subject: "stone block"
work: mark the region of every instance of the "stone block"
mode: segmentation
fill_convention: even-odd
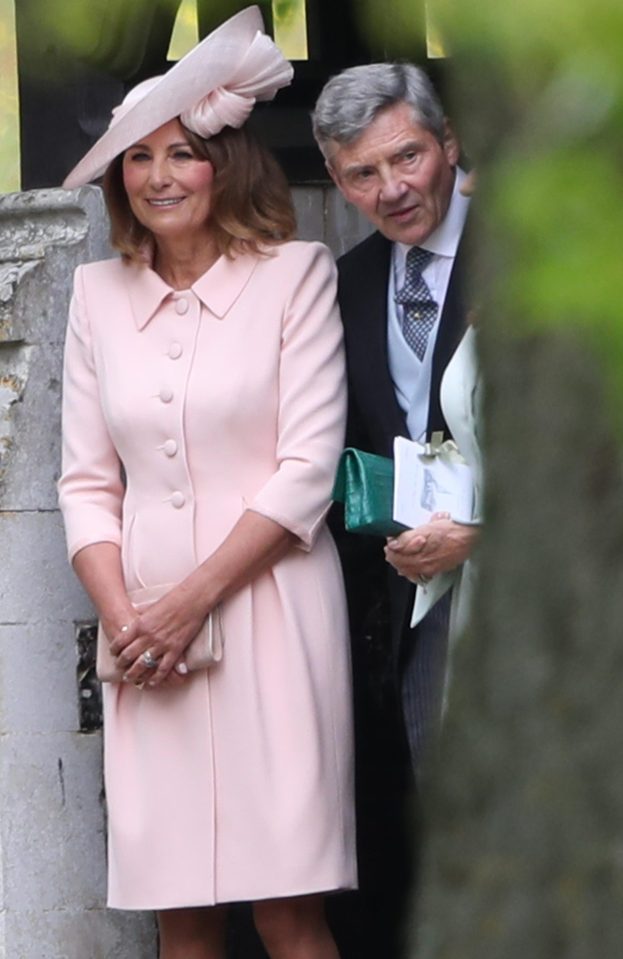
[[[108,226],[105,214],[102,193],[98,187],[89,186],[70,191],[59,189],[43,189],[4,195],[0,207],[0,260],[36,259],[43,258],[51,247],[74,247],[81,243],[82,249],[79,253],[73,252],[74,259],[78,262],[83,251],[85,260],[98,258],[107,247]]]
[[[13,307],[17,290],[27,275],[37,268],[37,262],[0,263],[0,343],[7,342],[17,342],[26,338],[27,319],[22,313],[15,311]]]
[[[2,545],[2,591],[0,595],[0,622],[6,624],[30,623],[34,625],[90,618],[93,612],[83,590],[68,564],[61,519],[58,512],[0,512],[0,541]]]
[[[85,188],[70,193],[60,190],[46,190],[3,197],[0,206],[0,374],[0,504],[6,509],[56,508],[56,483],[60,463],[60,391],[64,335],[74,269],[78,263],[110,256],[101,191],[97,188]]]
[[[103,822],[101,764],[101,739],[99,735],[79,736],[69,733],[34,734],[18,733],[3,736],[0,760],[1,780],[3,784],[0,827],[4,860],[4,901],[6,910],[72,910],[79,902],[84,909],[100,908],[105,902],[105,843]]]
[[[0,351],[0,505],[7,510],[57,509],[56,482],[60,473],[61,442],[61,415],[60,406],[62,367],[62,343],[50,343],[45,346],[30,346]]]
[[[75,629],[73,621],[43,621],[38,623],[0,625],[0,732],[43,733],[53,730],[76,731],[78,727],[77,653],[74,639]]]
[[[0,941],[0,959],[154,959],[156,952],[154,919],[151,914],[139,914],[108,911],[103,909],[82,910],[76,908],[68,910],[42,913],[36,910],[21,910],[12,914],[10,923]],[[4,940],[5,951],[1,948]]]

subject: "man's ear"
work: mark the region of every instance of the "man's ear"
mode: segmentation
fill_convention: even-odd
[[[455,166],[458,164],[460,155],[460,143],[448,118],[444,118],[444,124],[443,147],[446,157],[451,166]]]

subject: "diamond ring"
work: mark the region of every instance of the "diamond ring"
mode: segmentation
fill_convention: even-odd
[[[158,665],[158,660],[154,658],[150,650],[146,650],[141,656],[141,660],[146,667],[150,669],[155,669]]]

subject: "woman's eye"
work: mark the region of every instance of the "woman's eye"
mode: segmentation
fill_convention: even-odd
[[[173,155],[174,159],[179,160],[192,160],[194,157],[190,150],[176,150]]]
[[[141,162],[149,159],[149,155],[144,151],[137,151],[129,153],[129,159],[132,161],[136,161]]]

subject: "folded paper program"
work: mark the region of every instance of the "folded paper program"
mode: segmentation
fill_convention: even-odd
[[[455,521],[470,522],[472,515],[474,488],[472,473],[453,441],[449,440],[442,442],[440,435],[434,434],[432,442],[423,445],[398,436],[394,442],[395,476],[394,485],[393,516],[394,520],[412,528],[428,523],[432,515],[438,512],[448,512]]]

